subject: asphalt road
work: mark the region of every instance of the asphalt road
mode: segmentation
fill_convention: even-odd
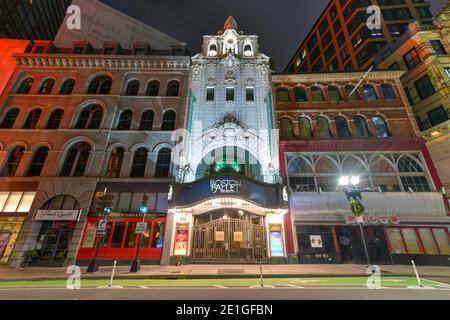
[[[266,288],[232,287],[234,288],[216,287],[156,287],[150,288],[144,287],[128,288],[86,288],[78,290],[71,290],[60,288],[8,288],[0,289],[0,300],[188,300],[307,300],[427,300],[450,300],[450,288],[425,289],[391,288],[372,290],[362,287],[342,287],[336,286],[328,287],[286,287]]]

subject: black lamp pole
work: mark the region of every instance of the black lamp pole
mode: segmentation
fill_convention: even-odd
[[[135,258],[132,263],[130,270],[130,272],[134,273],[140,271],[141,267],[139,256],[140,249],[142,233],[140,231],[138,234],[138,243],[137,250]],[[149,199],[146,194],[144,194],[142,203],[141,204],[139,211],[142,216],[142,221],[144,224],[145,220],[145,216],[148,210],[148,199]]]

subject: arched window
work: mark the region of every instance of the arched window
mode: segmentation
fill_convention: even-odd
[[[308,100],[305,88],[301,87],[298,87],[294,88],[294,93],[296,102],[307,102]]]
[[[159,96],[159,92],[160,86],[159,82],[157,80],[153,80],[149,82],[147,87],[146,94],[148,96]]]
[[[376,133],[378,138],[386,138],[390,137],[390,135],[385,119],[381,116],[373,116],[372,120],[374,124],[376,129]]]
[[[139,91],[140,84],[138,80],[133,80],[128,83],[125,95],[128,96],[137,96]]]
[[[167,87],[167,96],[171,97],[175,97],[179,96],[179,92],[180,84],[177,80],[170,81]]]
[[[163,131],[171,131],[175,130],[175,126],[176,114],[174,111],[169,110],[164,113],[163,118],[161,129]]]
[[[67,177],[80,177],[84,175],[88,162],[91,150],[91,146],[87,143],[83,142],[79,142],[71,147],[68,151],[65,158],[61,172],[60,176]]]
[[[142,114],[140,124],[139,130],[146,131],[150,131],[153,129],[154,113],[152,110],[147,110],[149,111],[146,111]]]
[[[75,84],[75,80],[73,79],[69,79],[65,80],[62,86],[60,91],[60,95],[68,95],[72,94]]]
[[[293,125],[291,119],[287,118],[282,118],[281,121],[281,138],[284,139],[292,139],[294,138]]]
[[[340,92],[338,88],[334,86],[329,86],[328,89],[330,100],[332,102],[338,102],[342,100],[342,98]]]
[[[2,122],[1,127],[3,129],[8,129],[13,127],[19,113],[19,109],[17,108],[12,108],[14,109],[10,109],[6,114]]]
[[[155,177],[160,178],[162,178],[169,177],[170,173],[171,155],[171,150],[167,148],[163,148],[158,153],[156,166]]]
[[[46,79],[41,86],[38,93],[40,94],[49,95],[51,92],[55,83],[55,80],[51,78],[47,79]]]
[[[4,167],[2,172],[2,176],[10,176],[10,177],[14,176],[17,170],[24,153],[25,149],[23,146],[17,146],[11,151],[6,163]]]
[[[365,99],[368,101],[374,101],[378,99],[378,97],[375,90],[373,86],[369,85],[365,85],[364,88]]]
[[[121,113],[120,118],[118,124],[117,130],[129,130],[131,126],[133,116],[133,112],[130,110],[126,110]]]
[[[61,122],[62,118],[64,114],[64,110],[62,109],[57,109],[53,111],[50,116],[46,126],[46,129],[58,129]]]
[[[139,148],[134,154],[134,155],[131,172],[130,175],[132,178],[137,177],[144,177],[145,173],[146,165],[147,163],[148,153],[147,149],[143,148]]]
[[[359,138],[366,138],[370,137],[370,134],[367,125],[366,120],[361,116],[357,116],[359,115],[355,116],[354,117],[354,122],[356,130],[356,136]]]
[[[320,139],[328,139],[332,137],[331,133],[328,119],[327,119],[323,117],[318,117],[317,120],[317,137]]]
[[[30,166],[26,175],[26,176],[30,177],[35,176],[40,176],[41,173],[48,155],[49,149],[46,147],[41,147],[36,151],[34,155]]]
[[[351,85],[347,85],[345,88],[347,97],[349,101],[360,101],[361,99],[360,95],[358,90],[353,91],[355,87]]]
[[[328,157],[322,157],[317,160],[315,166],[315,170],[317,185],[318,188],[324,192],[336,192],[337,188],[339,176],[339,170],[335,163]]]
[[[346,157],[342,164],[342,174],[346,176],[359,176],[360,178],[360,182],[357,186],[363,189],[369,187],[370,185],[368,177],[368,173],[363,160],[362,162],[362,158],[353,156],[348,156],[350,157]]]
[[[118,178],[120,175],[120,173],[123,161],[124,153],[124,149],[122,148],[116,148],[112,150],[110,158],[108,164],[107,172],[106,173],[106,177],[114,178]]]
[[[34,82],[35,81],[31,78],[26,78],[21,84],[17,92],[17,94],[29,94],[31,90],[32,86]]]
[[[312,134],[311,123],[309,119],[305,117],[301,117],[300,119],[299,117],[299,125],[300,135],[300,139],[310,139],[312,138]]]
[[[431,187],[427,178],[427,174],[425,173],[423,168],[420,164],[419,159],[409,155],[402,155],[397,161],[397,166],[400,176],[404,191],[425,192],[431,192]]]
[[[325,100],[324,97],[323,93],[321,88],[316,86],[312,86],[311,89],[312,94],[312,98],[313,102],[323,102]]]
[[[99,76],[98,76],[91,81],[88,89],[87,94],[109,94],[111,89],[112,84],[112,80],[109,76],[103,75]]]
[[[384,84],[381,86],[383,94],[385,100],[392,100],[397,99],[397,97],[392,86],[388,84]]]
[[[41,115],[42,111],[41,109],[35,108],[37,109],[33,109],[28,115],[27,118],[23,127],[25,129],[35,129]]]
[[[342,117],[336,117],[335,121],[337,134],[339,138],[350,138],[351,136],[349,129],[348,124],[346,119]]]
[[[380,188],[384,192],[397,192],[401,191],[398,179],[394,169],[392,165],[382,156],[378,156],[371,161],[370,167],[370,171],[372,178],[373,186],[376,188]]]
[[[277,92],[277,101],[280,102],[289,102],[291,101],[288,88],[278,88],[276,92]]]
[[[76,123],[75,128],[78,129],[99,129],[103,116],[103,112],[102,108],[98,105],[92,105],[84,108],[81,112]]]

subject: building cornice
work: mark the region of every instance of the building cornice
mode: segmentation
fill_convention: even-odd
[[[305,82],[346,81],[359,81],[364,76],[365,72],[340,72],[336,73],[317,73],[295,74],[276,74],[272,75],[272,81],[275,82]],[[366,79],[369,80],[381,80],[383,81],[394,78],[399,78],[406,72],[403,70],[390,70],[388,71],[373,71],[369,73]]]
[[[175,69],[188,70],[190,66],[190,58],[185,56],[114,56],[92,55],[81,55],[41,54],[21,54],[14,56],[18,66],[34,67],[63,68],[98,68],[121,69]]]

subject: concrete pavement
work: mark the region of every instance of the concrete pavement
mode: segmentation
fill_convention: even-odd
[[[250,277],[259,275],[259,265],[189,265],[185,266],[143,266],[139,273],[129,273],[129,266],[120,266],[116,268],[115,278],[188,278],[205,277],[214,278],[226,276],[229,277]],[[268,276],[367,276],[365,265],[341,265],[263,265],[263,275]],[[44,268],[40,267],[26,268],[11,268],[4,266],[0,268],[0,280],[32,280],[67,279],[66,268]],[[438,277],[442,280],[448,279],[444,282],[450,283],[450,268],[446,267],[440,267],[418,266],[418,272],[423,277]],[[412,266],[390,266],[379,266],[383,275],[400,276],[415,276]],[[111,276],[112,267],[101,267],[99,272],[92,274],[86,274],[86,267],[81,268],[83,278],[107,278]]]

